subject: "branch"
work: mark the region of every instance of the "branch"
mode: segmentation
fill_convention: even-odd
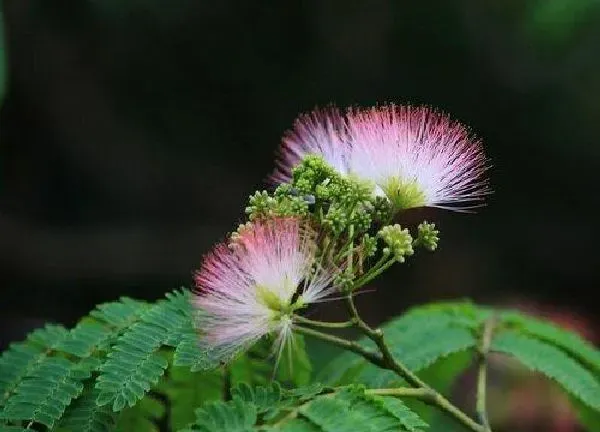
[[[314,337],[340,347],[344,349],[355,353],[361,356],[370,362],[380,367],[385,367],[382,357],[376,353],[365,348],[355,342],[344,339],[313,329],[304,327],[297,326],[293,328],[296,332]]]
[[[487,362],[494,329],[496,323],[497,317],[494,315],[484,323],[484,324],[478,348],[479,360],[476,400],[476,412],[480,422],[484,428],[485,432],[491,432],[491,429],[487,413],[486,402],[487,372]]]
[[[389,348],[385,342],[384,335],[381,329],[372,329],[359,315],[351,295],[347,297],[349,311],[358,328],[369,338],[376,344],[383,357],[384,366],[383,367],[394,372],[409,383],[413,387],[418,388],[427,387],[427,385],[403,364],[395,359]]]
[[[491,432],[483,426],[478,424],[443,396],[424,382],[415,374],[402,363],[394,357],[385,341],[382,329],[373,329],[364,321],[360,318],[352,297],[350,294],[347,298],[347,304],[350,312],[358,328],[377,345],[381,353],[381,362],[378,366],[392,371],[409,383],[414,388],[413,397],[418,397],[422,400],[430,405],[437,407],[451,416],[457,421],[469,429],[475,432]]]
[[[316,327],[335,329],[340,328],[346,328],[350,327],[354,325],[354,321],[350,320],[351,321],[339,322],[325,322],[312,320],[299,315],[294,315],[294,321],[304,324]]]

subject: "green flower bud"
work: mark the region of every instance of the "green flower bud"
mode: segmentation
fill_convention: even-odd
[[[343,292],[349,292],[352,288],[354,280],[354,275],[344,272],[337,275],[334,279],[333,284],[337,287]]]
[[[377,233],[387,246],[384,250],[387,249],[394,255],[395,260],[401,263],[405,261],[405,257],[413,255],[414,251],[412,245],[413,239],[408,229],[403,229],[399,224],[385,226]]]
[[[439,240],[439,231],[435,229],[435,224],[424,221],[418,227],[418,233],[417,238],[415,241],[415,246],[419,246],[424,248],[430,251],[434,251],[437,247]]]
[[[394,210],[391,202],[386,197],[378,196],[373,199],[373,219],[380,221],[387,221],[391,220]]]
[[[368,234],[366,234],[362,237],[361,244],[361,248],[365,257],[370,257],[374,256],[377,250],[377,239],[376,237],[372,237]]]

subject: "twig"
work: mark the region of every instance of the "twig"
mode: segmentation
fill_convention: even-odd
[[[378,354],[363,347],[356,342],[350,341],[313,329],[304,327],[297,326],[293,329],[299,333],[315,337],[352,352],[358,354],[372,363],[380,367],[384,367],[383,358]]]
[[[355,342],[346,340],[317,330],[298,326],[294,329],[300,333],[318,338],[360,355],[371,363],[384,369],[392,370],[407,381],[414,388],[381,389],[370,392],[372,394],[378,394],[393,396],[415,397],[430,405],[435,406],[450,415],[470,430],[476,432],[489,432],[474,421],[440,394],[428,386],[402,364],[393,358],[383,339],[383,333],[379,330],[373,330],[359,318],[355,318],[358,327],[370,332],[379,342],[373,339],[380,348],[380,342],[384,348],[381,354],[376,353],[365,348]]]
[[[385,341],[382,329],[373,329],[364,321],[360,317],[357,310],[351,295],[347,298],[347,304],[350,312],[359,329],[376,344],[381,353],[382,361],[383,365],[381,367],[392,371],[409,383],[412,387],[418,390],[417,394],[421,395],[421,399],[428,404],[435,406],[444,411],[466,427],[475,432],[491,432],[487,429],[473,420],[439,393],[430,387],[402,363],[394,357]]]
[[[477,384],[476,397],[476,412],[480,422],[484,428],[485,432],[492,432],[491,429],[487,413],[486,400],[487,376],[487,362],[494,329],[497,319],[497,318],[494,314],[492,317],[485,321],[478,348],[479,360]]]
[[[389,348],[385,342],[384,335],[381,329],[373,329],[360,317],[357,310],[352,296],[348,296],[347,301],[350,313],[358,328],[369,338],[376,344],[382,355],[385,368],[393,371],[408,382],[412,386],[418,388],[424,388],[428,386],[403,364],[395,359]]]
[[[347,321],[343,322],[325,322],[312,320],[299,315],[295,315],[293,320],[299,323],[308,325],[316,327],[336,329],[334,328],[346,328],[350,327],[354,325],[354,321],[352,320]]]

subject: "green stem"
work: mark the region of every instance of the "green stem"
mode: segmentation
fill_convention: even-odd
[[[424,399],[431,396],[431,392],[427,389],[407,387],[400,387],[396,388],[369,389],[365,389],[365,394],[368,394],[382,396],[407,397],[412,397],[420,399]]]
[[[354,321],[351,320],[343,322],[325,322],[312,320],[299,315],[294,315],[294,321],[299,323],[317,327],[334,329],[339,328],[346,328],[350,327],[354,325]]]
[[[372,329],[359,315],[352,296],[347,296],[347,302],[350,313],[358,328],[369,338],[376,344],[382,355],[385,366],[385,368],[391,370],[404,379],[412,386],[418,388],[427,388],[428,386],[402,363],[396,360],[385,342],[383,333],[381,329]]]
[[[350,225],[349,230],[349,237],[350,241],[349,252],[347,260],[347,265],[346,270],[347,274],[351,275],[353,272],[354,249],[354,239],[353,241],[354,233],[354,225]]]
[[[367,390],[367,393],[401,397],[401,396],[418,398],[429,405],[435,406],[451,416],[470,430],[476,432],[490,432],[475,422],[440,394],[428,386],[406,368],[400,369],[408,372],[406,375],[399,373],[395,366],[390,365],[383,356],[366,349],[355,342],[350,341],[309,328],[300,327],[296,327],[296,332],[317,338],[358,354],[376,366],[396,372],[412,385],[417,382],[422,384],[413,386],[417,388],[380,389],[374,390]],[[401,364],[396,361],[395,364]]]
[[[350,313],[359,329],[376,344],[381,353],[381,358],[382,368],[390,370],[394,372],[414,388],[420,391],[416,394],[422,394],[422,400],[441,409],[451,416],[457,421],[469,429],[475,432],[491,432],[483,426],[478,424],[443,396],[428,385],[402,363],[394,357],[385,341],[383,333],[381,329],[373,329],[364,321],[360,317],[357,310],[352,296],[347,296],[347,303]]]
[[[353,284],[353,291],[357,290],[378,276],[386,270],[396,262],[393,258],[390,259],[388,255],[384,255],[373,267]]]
[[[313,329],[304,327],[297,326],[293,329],[299,333],[314,337],[360,355],[361,356],[377,366],[384,367],[384,365],[382,357],[376,353],[365,348],[355,342],[344,339]]]
[[[479,362],[477,380],[476,403],[476,412],[485,432],[492,432],[488,417],[486,403],[487,373],[487,362],[494,329],[497,317],[493,316],[484,323],[483,329],[478,348]]]

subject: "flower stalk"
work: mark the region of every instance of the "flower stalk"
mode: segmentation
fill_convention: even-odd
[[[488,417],[486,402],[487,376],[487,366],[491,342],[497,318],[496,316],[492,316],[491,318],[485,321],[482,332],[478,349],[479,360],[477,380],[476,405],[476,412],[479,420],[484,428],[485,432],[492,432]]]
[[[403,387],[387,389],[370,389],[365,392],[374,395],[417,398],[427,404],[435,407],[452,417],[468,429],[474,432],[490,432],[489,428],[477,423],[438,392],[430,387],[393,356],[384,339],[383,332],[379,329],[373,329],[360,318],[356,312],[353,323],[366,335],[375,342],[381,352],[377,353],[363,347],[358,343],[312,329],[298,326],[295,330],[299,333],[314,337],[360,355],[374,365],[394,372],[410,384],[410,388]],[[350,309],[356,311],[353,301],[350,296],[348,302]]]

